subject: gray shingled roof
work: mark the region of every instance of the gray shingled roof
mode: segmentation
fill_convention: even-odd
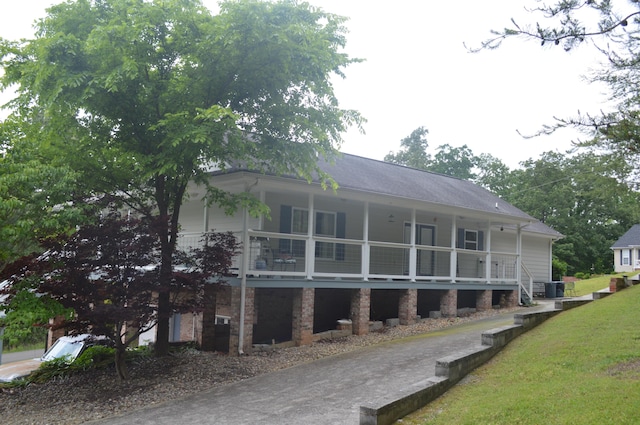
[[[532,223],[526,227],[527,232],[541,233],[556,237],[562,237],[562,235],[489,191],[471,182],[448,176],[348,154],[341,154],[335,161],[333,165],[321,160],[319,164],[320,168],[331,176],[339,184],[339,189],[346,189],[390,196],[447,206],[458,207],[476,211],[502,215]]]
[[[630,246],[636,246],[640,245],[640,223],[633,226],[615,242],[611,248],[626,248]]]
[[[347,154],[343,154],[333,165],[321,162],[320,167],[335,179],[341,189],[349,189],[387,195],[437,204],[457,207],[496,214],[501,214],[533,222],[527,226],[526,231],[551,235],[555,237],[562,237],[562,235],[489,191],[471,182],[440,174]]]
[[[324,163],[320,163],[321,168],[333,177],[342,189],[350,189],[392,196],[492,213],[498,213],[521,218],[526,221],[535,219],[487,190],[468,181],[444,175],[352,155],[343,154],[341,158],[337,159],[334,166]]]

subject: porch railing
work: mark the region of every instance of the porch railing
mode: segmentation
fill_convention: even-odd
[[[249,235],[249,248],[242,250],[249,255],[247,275],[260,276],[318,278],[343,278],[388,280],[443,281],[481,281],[498,284],[503,283],[512,284],[517,282],[517,255],[512,253],[492,252],[455,249],[448,247],[417,245],[414,250],[410,244],[375,241],[368,241],[321,237],[314,237],[310,239],[305,235],[276,233],[250,230]],[[200,233],[184,233],[179,236],[178,245],[183,248],[200,245]],[[234,260],[233,269],[240,272],[241,255]],[[456,263],[454,277],[451,268],[452,260]],[[237,233],[238,240],[242,240],[242,233]],[[490,266],[487,271],[486,262],[490,260]]]
[[[529,285],[525,286],[522,281],[518,282],[519,286],[518,285],[519,295],[519,300],[528,300],[530,303],[533,299],[533,276],[524,263],[525,262],[521,262],[521,268],[525,273],[527,277],[527,281],[526,281]]]

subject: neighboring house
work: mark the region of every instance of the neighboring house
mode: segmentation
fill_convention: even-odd
[[[230,322],[229,352],[249,352],[254,344],[269,344],[291,341],[298,345],[312,343],[315,334],[336,329],[338,320],[349,318],[354,334],[367,334],[371,321],[398,319],[401,324],[412,324],[418,317],[455,316],[461,311],[490,309],[499,304],[516,305],[522,300],[531,299],[533,282],[551,281],[552,243],[562,235],[486,190],[469,182],[442,175],[351,155],[344,154],[332,165],[322,162],[321,167],[340,185],[337,191],[323,190],[317,181],[310,184],[298,178],[259,174],[247,169],[237,168],[212,173],[211,180],[216,187],[233,192],[249,191],[269,206],[270,216],[252,217],[242,212],[229,217],[216,207],[207,207],[203,200],[204,188],[192,186],[181,213],[181,246],[195,245],[205,230],[233,231],[243,243],[244,253],[235,262],[236,275],[229,279],[229,285],[217,291],[216,300],[204,314],[175,316],[171,323],[173,340],[196,339],[206,346],[213,339],[215,323]]]
[[[615,242],[611,248],[614,254],[614,270],[616,273],[629,272],[640,270],[640,223],[633,226]]]

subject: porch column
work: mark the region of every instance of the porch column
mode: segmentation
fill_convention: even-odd
[[[417,230],[416,219],[416,212],[415,208],[412,208],[411,213],[411,223],[410,238],[410,242],[409,269],[409,276],[411,281],[414,282],[416,281],[417,271],[417,258],[416,235]]]
[[[263,231],[265,230],[264,223],[265,217],[262,213],[259,217],[259,230]],[[261,203],[265,204],[266,202],[266,194],[264,190],[260,190],[259,193],[259,198]]]
[[[312,344],[313,328],[315,288],[296,288],[294,291],[292,318],[293,322],[292,333],[293,341],[296,346],[307,345]]]
[[[364,281],[368,281],[369,274],[370,268],[370,250],[368,233],[369,225],[369,203],[365,201],[364,206],[363,235],[363,239],[364,243],[362,246],[362,262],[362,272]]]
[[[401,325],[410,325],[416,323],[417,311],[417,289],[407,289],[401,291],[399,302],[399,321]]]
[[[453,289],[443,291],[440,301],[440,309],[442,317],[457,317],[457,290]]]
[[[516,255],[516,280],[519,286],[522,282],[522,231],[521,226],[519,223],[517,226]]]
[[[202,312],[202,329],[199,342],[202,350],[205,351],[215,351],[215,335],[216,305],[217,301],[216,292],[216,287],[213,285],[205,285],[204,292],[205,299],[204,304],[204,308]],[[237,342],[235,346],[237,347]]]
[[[517,307],[519,304],[519,299],[520,299],[518,290],[512,290],[507,293],[506,302],[506,308]]]
[[[452,282],[456,282],[457,272],[457,253],[456,249],[457,227],[457,217],[454,215],[452,219],[451,236],[451,249],[450,260],[450,278]]]
[[[516,255],[516,281],[518,285],[516,300],[516,306],[518,305],[521,298],[521,293],[523,288],[522,275],[522,227],[519,223],[517,226]],[[526,289],[531,298],[533,298],[533,279],[529,275],[529,283]],[[549,264],[552,265],[552,249],[550,245],[549,252]],[[549,273],[551,279],[552,277],[552,267],[549,267]],[[551,245],[552,241],[549,241]]]
[[[355,335],[367,335],[369,331],[370,312],[371,292],[371,288],[361,288],[359,289],[353,289],[351,293],[351,302],[350,311],[352,323],[352,330]]]
[[[484,248],[487,253],[485,257],[485,278],[487,283],[490,283],[492,278],[491,271],[492,266],[491,245],[491,223],[490,221],[488,227],[486,231],[485,244]]]
[[[308,199],[308,224],[306,245],[305,254],[305,261],[306,279],[311,280],[314,272],[315,252],[315,243],[313,239],[315,224],[314,196],[311,192]]]
[[[206,233],[209,231],[209,217],[208,202],[206,198],[206,197],[202,199],[204,203],[203,210],[203,232]]]
[[[476,293],[476,309],[478,312],[483,311],[487,311],[492,309],[492,296],[493,290],[477,290]]]
[[[231,288],[231,313],[230,328],[229,355],[239,355],[237,348],[239,343],[241,317],[240,310],[241,288],[235,286]],[[255,295],[255,288],[245,287],[245,302],[243,324],[244,325],[243,344],[242,350],[246,353],[250,353],[252,349],[254,313]]]

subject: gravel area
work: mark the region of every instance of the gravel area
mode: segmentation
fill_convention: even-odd
[[[53,380],[43,384],[32,384],[24,388],[0,389],[0,423],[5,424],[71,425],[118,414],[185,396],[280,369],[391,340],[444,328],[453,325],[511,311],[516,312],[522,308],[512,308],[476,313],[465,318],[428,319],[409,326],[385,327],[382,331],[363,336],[352,336],[331,340],[320,341],[308,346],[268,350],[238,357],[221,354],[188,350],[160,359],[152,358],[129,365],[130,380],[120,382],[116,377],[114,369],[97,370]]]

